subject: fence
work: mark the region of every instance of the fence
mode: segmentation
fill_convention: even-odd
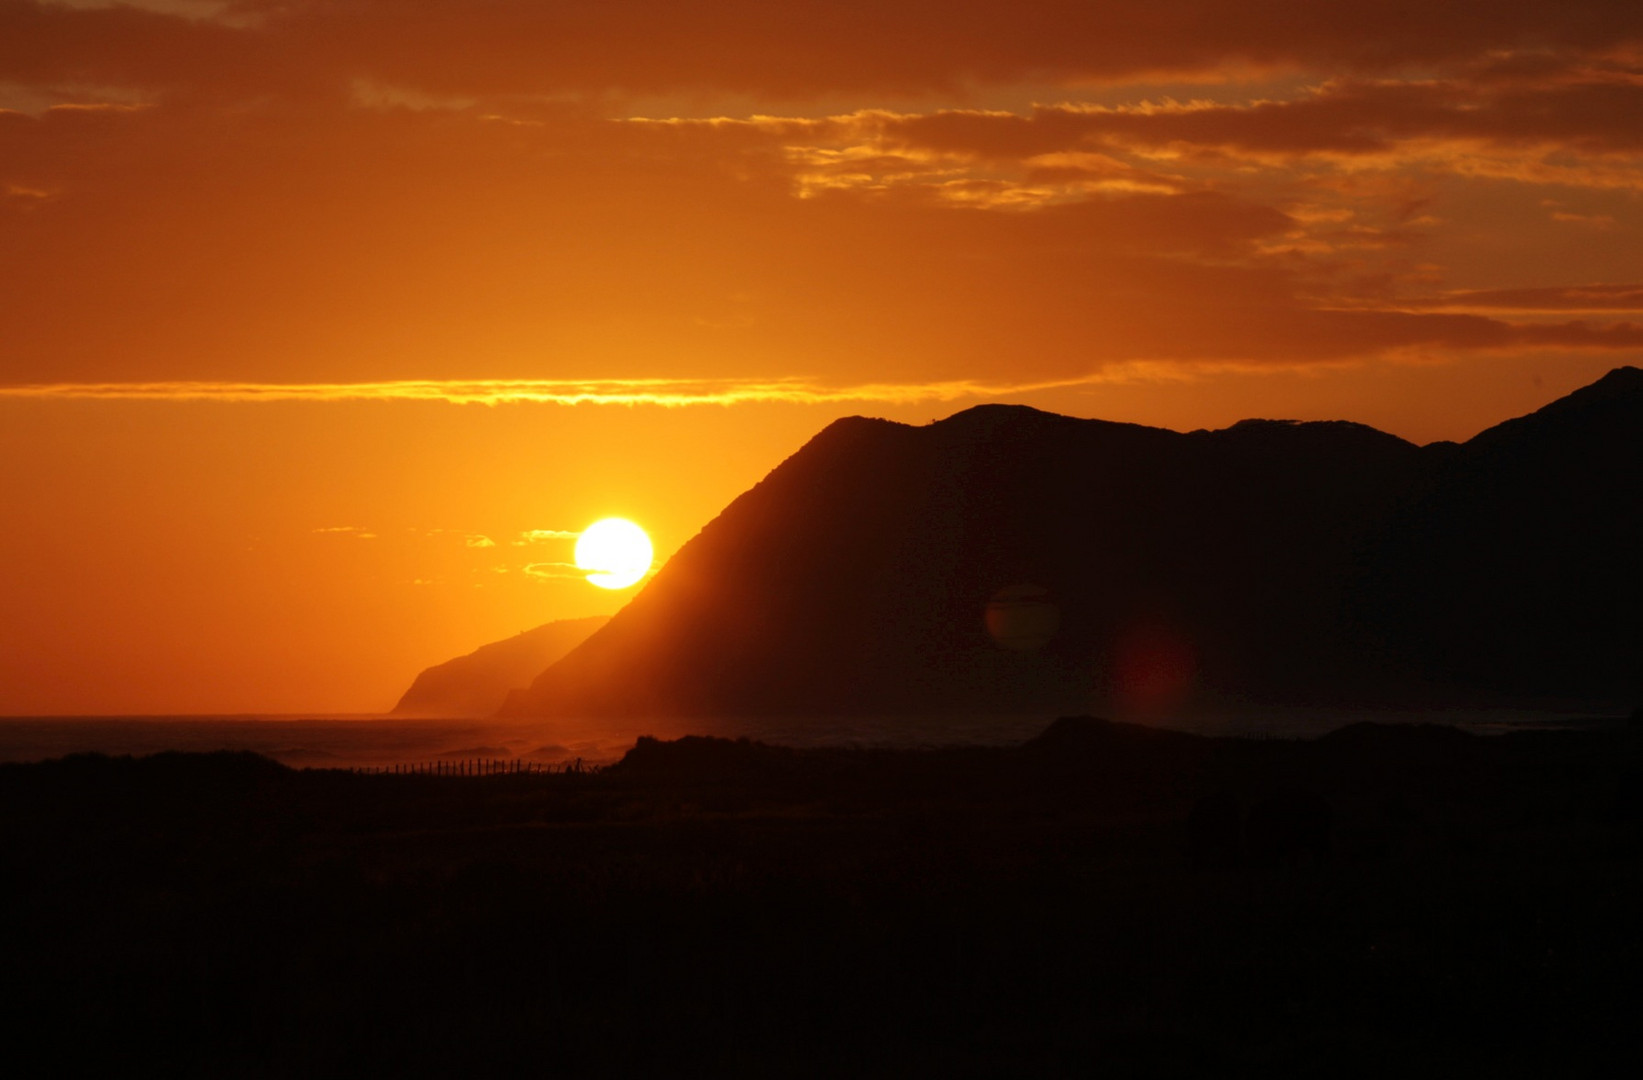
[[[544,775],[591,774],[599,772],[603,766],[584,762],[581,758],[559,763],[546,763],[526,761],[522,759],[477,759],[469,759],[400,763],[385,765],[352,767],[349,771],[360,774],[450,777],[479,777],[509,775]]]

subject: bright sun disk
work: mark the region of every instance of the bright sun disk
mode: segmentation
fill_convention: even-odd
[[[619,518],[606,518],[592,524],[580,534],[575,546],[575,562],[577,567],[586,572],[586,581],[601,588],[615,590],[629,587],[644,577],[651,565],[654,553],[651,541],[642,528],[630,521]]]

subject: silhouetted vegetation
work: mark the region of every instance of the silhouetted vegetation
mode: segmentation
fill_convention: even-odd
[[[41,1042],[64,1073],[115,1063],[122,1074],[211,1075],[504,1074],[627,1075],[1149,1075],[1263,1069],[1324,1075],[1587,1070],[1632,1051],[1639,978],[1643,835],[1636,793],[1643,742],[1632,728],[1471,736],[1444,728],[1355,726],[1311,742],[1203,739],[1086,719],[1064,719],[1017,749],[801,750],[714,739],[646,740],[604,771],[455,777],[290,770],[249,754],[78,757],[0,768],[0,864],[6,951],[3,1009],[14,1055]]]

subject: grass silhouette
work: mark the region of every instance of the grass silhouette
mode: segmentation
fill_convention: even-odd
[[[1623,728],[1478,737],[1443,728],[1355,726],[1314,741],[1210,739],[1079,718],[1059,721],[1029,744],[1009,749],[798,750],[717,739],[644,740],[620,763],[597,773],[515,774],[470,778],[291,770],[250,754],[84,756],[0,768],[8,975],[1,1002],[17,1053],[36,1040],[65,1073],[116,1063],[124,1072],[210,1075],[527,1072],[572,1075],[1056,1075],[1098,1067],[1121,1076],[1257,1068],[1360,1074],[1544,1067],[1579,1071],[1632,1048],[1643,874],[1639,734]],[[1193,817],[1216,813],[1217,857],[1195,857]]]

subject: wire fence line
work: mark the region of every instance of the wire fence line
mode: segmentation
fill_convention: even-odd
[[[351,767],[348,771],[359,774],[446,777],[482,777],[512,775],[589,775],[602,771],[602,765],[584,762],[582,758],[554,763],[535,762],[516,758],[508,759],[474,758],[475,759],[440,760]]]

